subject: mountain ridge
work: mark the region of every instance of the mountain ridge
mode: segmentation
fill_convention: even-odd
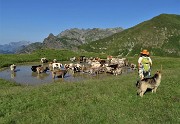
[[[78,46],[84,44],[95,41],[101,39],[102,39],[111,35],[115,33],[123,31],[124,30],[120,27],[116,27],[118,28],[109,28],[103,29],[99,28],[87,29],[80,29],[76,28],[68,29],[64,31],[61,32],[56,36],[51,33],[49,34],[47,38],[45,38],[43,42],[38,44],[38,48],[61,49],[67,49],[75,51],[78,51]],[[21,53],[25,53],[34,51],[36,49],[34,43],[30,45],[29,45],[20,51],[17,52]]]

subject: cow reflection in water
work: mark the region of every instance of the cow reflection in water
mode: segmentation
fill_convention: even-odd
[[[11,77],[13,80],[16,76],[16,72],[12,71],[11,73]]]
[[[38,74],[37,72],[32,72],[31,75],[32,77],[36,77],[37,79],[41,79],[42,80],[49,76],[49,74],[45,73]]]

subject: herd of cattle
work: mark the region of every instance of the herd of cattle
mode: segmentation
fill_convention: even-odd
[[[96,58],[94,57],[86,58],[85,56],[81,56],[80,59],[76,59],[76,57],[70,58],[70,62],[68,63],[63,64],[57,61],[57,59],[55,59],[49,62],[50,61],[46,58],[42,58],[40,59],[40,63],[41,64],[32,66],[31,69],[33,72],[37,72],[38,74],[42,73],[46,73],[48,70],[51,71],[52,75],[52,78],[59,77],[64,78],[64,77],[67,72],[75,73],[80,72],[91,74],[112,73],[110,74],[116,75],[120,75],[122,72],[122,68],[126,68],[124,67],[131,68],[132,70],[136,69],[136,65],[132,63],[129,63],[127,59],[125,58],[117,58],[110,56],[107,57],[107,59],[101,59],[97,57]],[[10,66],[11,71],[14,71],[16,68],[16,64],[15,66],[14,64]]]

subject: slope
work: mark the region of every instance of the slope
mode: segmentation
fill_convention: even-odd
[[[146,21],[139,24],[131,28],[125,30],[119,33],[115,34],[111,36],[91,43],[83,45],[80,48],[90,52],[95,52],[106,53],[112,55],[119,55],[124,56],[140,54],[138,53],[143,49],[147,49],[150,51],[151,55],[166,56],[180,56],[180,15],[168,14],[162,14],[158,16]]]

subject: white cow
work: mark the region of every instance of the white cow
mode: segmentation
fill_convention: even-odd
[[[100,62],[90,62],[92,63],[88,63],[90,64],[92,68],[97,68],[101,66]]]
[[[40,62],[43,63],[47,63],[48,61],[45,57],[43,58],[41,58]]]
[[[117,69],[113,70],[113,74],[117,76],[118,75],[122,74],[122,68],[115,68]]]
[[[72,62],[75,62],[76,58],[77,57],[74,57],[70,58],[71,63]]]
[[[16,67],[16,65],[12,64],[10,67],[11,72],[12,71],[15,71]]]
[[[53,63],[57,63],[57,59],[53,59]]]
[[[106,67],[106,72],[111,73],[112,73],[113,68],[111,67],[107,67],[106,65],[105,69]]]
[[[61,69],[62,65],[61,63],[52,63],[52,66],[53,70],[57,69]]]

